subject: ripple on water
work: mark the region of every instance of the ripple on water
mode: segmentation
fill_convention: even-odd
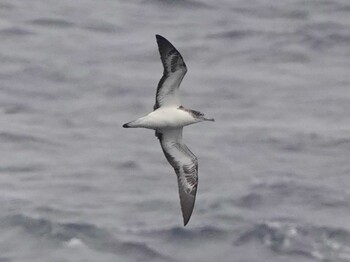
[[[339,229],[328,227],[322,227],[310,225],[300,225],[296,223],[279,221],[273,221],[254,225],[254,226],[244,232],[234,241],[234,245],[244,245],[253,241],[257,241],[274,252],[279,254],[290,255],[303,256],[323,261],[349,261],[341,259],[348,256],[348,247],[350,244],[350,233],[343,229]]]
[[[235,30],[228,30],[224,32],[221,32],[208,35],[209,38],[226,38],[234,40],[239,40],[244,39],[248,37],[260,35],[258,31],[247,30],[243,30],[237,29]]]
[[[24,166],[0,166],[0,173],[21,173],[36,172],[40,171],[44,169],[45,168],[39,165],[26,165]]]
[[[208,7],[209,5],[202,2],[200,2],[192,0],[154,0],[150,1],[144,1],[145,4],[151,2],[152,2],[155,4],[159,5],[159,4],[167,6],[181,7],[192,8]]]
[[[154,230],[150,230],[146,232],[140,232],[148,236],[154,236],[152,237],[162,238],[167,241],[193,241],[191,240],[201,241],[214,240],[224,238],[227,236],[227,232],[217,227],[213,226],[204,226],[196,228],[188,229],[181,227],[171,227],[166,229],[158,230],[159,229]]]
[[[5,217],[0,223],[1,227],[21,227],[30,235],[36,239],[40,239],[44,238],[53,243],[57,243],[58,242],[70,248],[85,247],[99,251],[106,252],[117,255],[129,256],[146,261],[171,261],[171,259],[165,256],[141,242],[127,241],[127,242],[116,239],[107,229],[100,228],[94,225],[85,223],[56,223],[44,218],[35,218],[20,214]]]
[[[319,208],[336,208],[341,207],[346,208],[350,206],[350,196],[345,192],[338,189],[337,190],[321,185],[308,185],[304,183],[297,183],[296,181],[283,181],[272,183],[265,182],[254,185],[248,193],[243,195],[234,201],[234,205],[244,208],[256,208],[289,203],[307,205]]]
[[[0,35],[7,36],[7,37],[12,36],[20,36],[35,35],[35,33],[33,31],[29,30],[19,27],[10,27],[8,28],[7,28],[0,30]]]
[[[85,29],[89,31],[100,33],[104,33],[109,34],[120,32],[122,29],[122,28],[113,24],[108,23],[104,22],[96,22],[94,23],[89,23],[85,25],[81,26]]]
[[[59,28],[67,28],[75,26],[75,24],[74,23],[64,19],[54,18],[37,18],[39,19],[34,19],[29,21],[30,24],[42,26],[48,27]]]
[[[9,142],[21,144],[24,143],[33,143],[48,144],[52,144],[52,142],[48,141],[45,139],[35,136],[31,135],[9,132],[3,131],[5,132],[0,132],[0,142],[1,140],[4,142]]]

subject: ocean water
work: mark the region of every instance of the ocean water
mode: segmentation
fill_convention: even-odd
[[[129,1],[113,0],[60,0],[0,0],[0,262],[155,261],[230,261],[241,262],[350,261],[350,2],[346,0],[291,0],[279,1],[257,0],[133,0]],[[153,131],[138,129],[123,129],[121,125],[152,110],[156,87],[163,71],[154,34],[160,34],[169,39],[183,55],[189,70],[181,86],[183,104],[216,119],[216,123],[203,123],[187,127],[184,133],[186,144],[199,158],[199,186],[195,209],[188,225],[183,228],[175,174],[163,155]]]

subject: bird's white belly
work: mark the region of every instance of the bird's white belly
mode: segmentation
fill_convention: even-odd
[[[175,108],[160,108],[150,113],[150,114],[144,117],[142,123],[143,127],[154,129],[160,129],[173,128],[182,127],[197,122],[189,113],[181,109]]]

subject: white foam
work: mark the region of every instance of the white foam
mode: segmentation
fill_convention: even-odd
[[[84,244],[82,240],[78,238],[72,238],[66,242],[65,243],[66,246],[71,248],[75,248],[84,246]]]

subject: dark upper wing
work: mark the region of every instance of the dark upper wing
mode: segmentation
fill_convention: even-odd
[[[178,90],[180,84],[183,78],[187,71],[187,69],[183,59],[181,55],[171,43],[166,39],[160,35],[156,35],[157,42],[161,59],[164,69],[163,75],[158,84],[156,96],[156,102],[154,106],[154,110],[164,105],[175,105],[179,106],[181,105],[179,97]]]
[[[196,157],[187,147],[182,141],[182,128],[175,129],[169,129],[165,131],[158,132],[158,137],[165,156],[174,169],[177,176],[180,200],[181,208],[183,216],[184,225],[187,224],[191,216],[194,206],[196,196],[198,181],[198,162]]]

